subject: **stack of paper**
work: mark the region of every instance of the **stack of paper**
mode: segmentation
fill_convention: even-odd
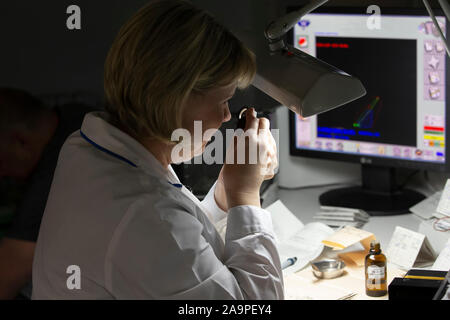
[[[436,211],[436,210],[438,206],[442,195],[442,191],[440,191],[435,193],[429,197],[416,204],[410,208],[409,209],[413,214],[421,218],[426,220],[438,216],[442,216],[441,214]]]
[[[409,208],[410,211],[421,218],[427,220],[437,218],[437,219],[449,217],[450,215],[450,179],[448,179],[445,185],[444,190],[436,192],[432,195],[426,198],[420,202]]]
[[[357,228],[361,228],[369,219],[369,215],[364,210],[358,209],[340,207],[324,206],[320,206],[321,211],[317,213],[313,218],[321,221],[331,227],[340,227],[349,226]]]
[[[436,208],[437,213],[441,214],[441,216],[437,216],[435,217],[441,218],[450,216],[450,179],[448,179],[445,186],[441,196],[440,199],[437,209]]]

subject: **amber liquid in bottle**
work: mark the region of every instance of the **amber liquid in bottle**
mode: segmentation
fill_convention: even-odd
[[[380,243],[377,241],[372,241],[370,244],[370,249],[368,254],[365,259],[365,286],[367,295],[373,297],[379,297],[383,296],[387,294],[387,279],[386,256],[381,252]]]

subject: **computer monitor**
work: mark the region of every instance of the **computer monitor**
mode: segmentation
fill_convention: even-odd
[[[319,199],[321,205],[348,207],[364,209],[371,215],[386,215],[408,213],[410,207],[424,199],[423,195],[415,191],[401,188],[395,183],[396,168],[407,168],[438,171],[448,171],[449,164],[448,137],[449,119],[448,114],[449,98],[449,59],[437,31],[425,10],[395,9],[382,9],[379,28],[368,20],[371,16],[366,13],[366,8],[324,8],[303,17],[288,36],[295,47],[360,79],[367,90],[367,95],[346,105],[303,120],[295,113],[290,114],[290,155],[362,163],[362,184],[358,187],[336,189],[322,194]],[[436,10],[438,20],[444,32],[448,31],[448,24],[443,13]],[[289,8],[290,12],[299,8]]]

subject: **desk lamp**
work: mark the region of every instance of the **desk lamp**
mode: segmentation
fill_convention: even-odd
[[[335,108],[357,99],[365,95],[366,91],[360,80],[340,70],[333,66],[303,52],[286,43],[283,38],[291,28],[295,26],[302,17],[328,1],[329,0],[314,0],[300,10],[289,14],[269,24],[265,31],[265,37],[269,43],[269,51],[266,43],[263,45],[250,36],[243,41],[252,48],[256,56],[258,70],[253,85],[257,88],[304,118],[312,116]]]

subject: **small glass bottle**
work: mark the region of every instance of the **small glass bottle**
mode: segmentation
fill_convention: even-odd
[[[374,239],[370,244],[370,249],[368,254],[365,258],[365,286],[367,295],[373,297],[379,297],[383,296],[387,294],[387,277],[386,256],[381,253],[380,243]]]

